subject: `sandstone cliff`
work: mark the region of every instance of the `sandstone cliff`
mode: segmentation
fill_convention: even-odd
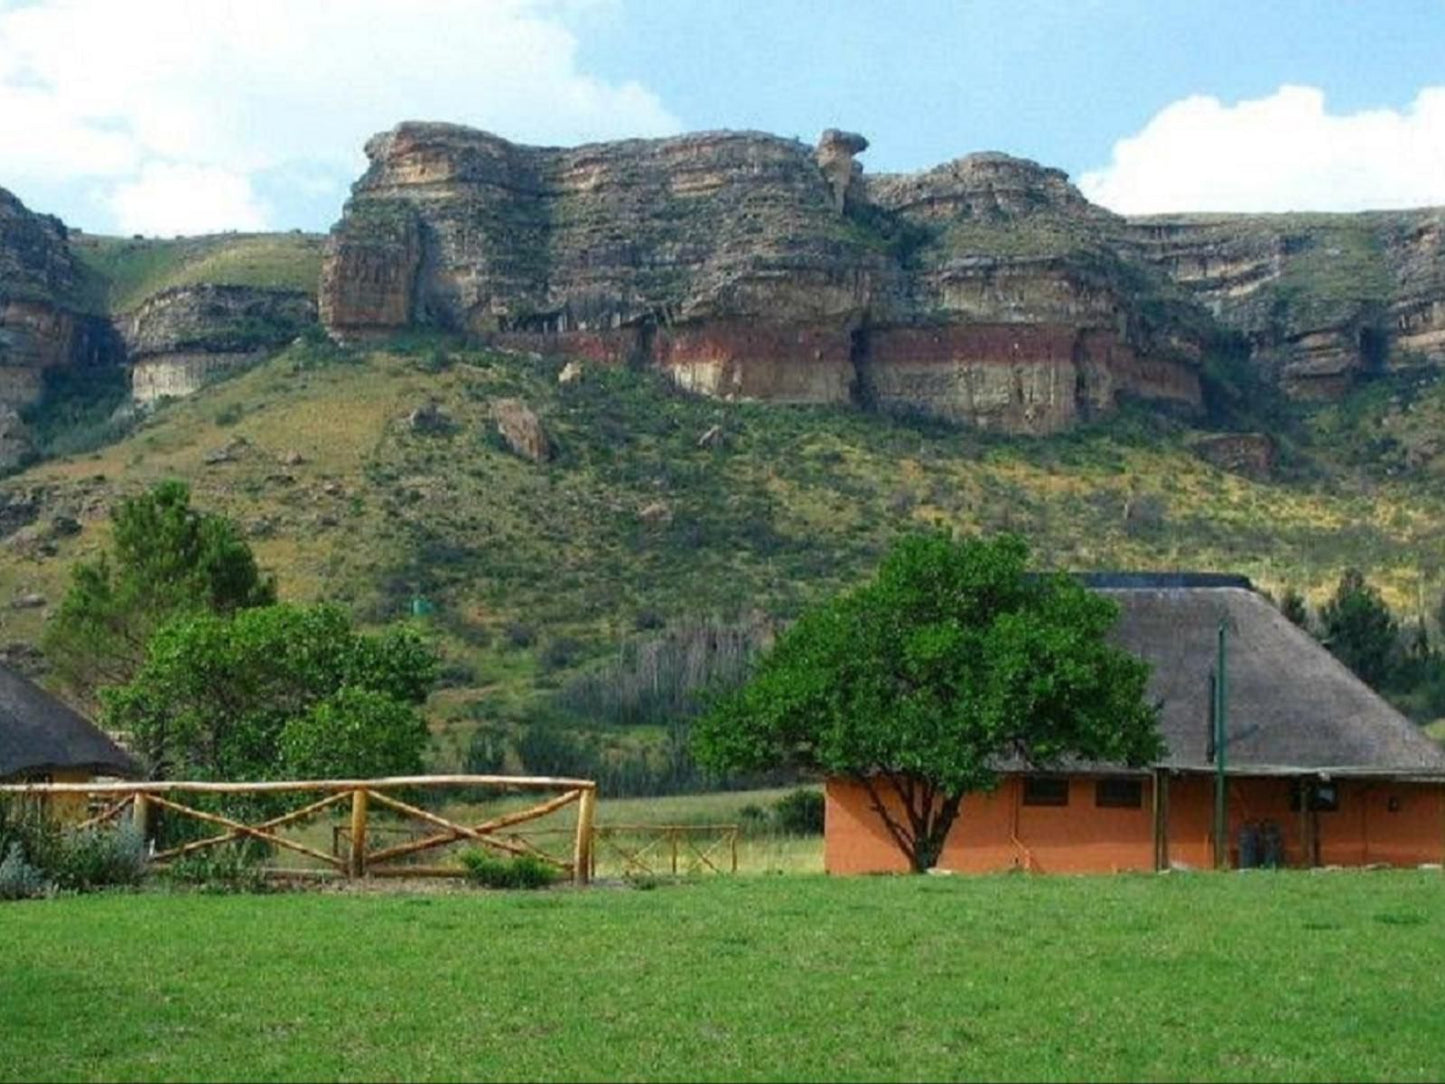
[[[879,408],[916,411],[1013,431],[1047,432],[1065,427],[1082,415],[1109,410],[1124,393],[1198,407],[1199,315],[1183,294],[1158,304],[1169,280],[1142,263],[1132,265],[1098,240],[1094,224],[1114,218],[1086,203],[1060,173],[1001,155],[976,156],[914,177],[866,179],[854,157],[868,145],[861,136],[830,129],[815,148],[756,132],[721,132],[559,149],[518,146],[487,133],[450,125],[408,123],[367,143],[370,164],[329,241],[320,294],[321,320],[337,337],[361,337],[420,324],[483,335],[501,346],[568,352],[597,361],[655,365],[683,387],[709,395],[795,402],[862,402]]]
[[[71,253],[66,227],[56,218],[30,212],[9,192],[0,188],[0,470],[12,467],[30,451],[28,434],[18,412],[38,401],[44,391],[46,371],[68,366],[83,367],[114,362],[116,341],[107,322],[85,311],[83,299],[88,287],[88,274]]]
[[[307,294],[242,286],[208,284],[170,288],[149,298],[132,311],[116,318],[131,367],[133,399],[145,404],[165,396],[182,397],[193,393],[209,380],[250,363],[290,341],[316,319],[315,304]]]
[[[1445,256],[1440,245],[1445,211],[1429,209],[1419,211],[1327,214],[1157,216],[1129,220],[1119,244],[1159,267],[1196,295],[1221,323],[1245,335],[1254,365],[1292,396],[1309,399],[1332,398],[1344,393],[1365,375],[1390,367],[1445,364]]]

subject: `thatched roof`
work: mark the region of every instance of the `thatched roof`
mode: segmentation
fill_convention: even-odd
[[[1307,633],[1296,626],[1242,580],[1219,581],[1243,586],[1187,586],[1189,579],[1133,577],[1126,584],[1086,577],[1086,582],[1120,604],[1121,614],[1114,635],[1116,642],[1153,664],[1150,693],[1162,702],[1160,727],[1169,749],[1163,765],[1191,769],[1212,768],[1208,745],[1211,704],[1210,675],[1216,663],[1218,627],[1223,620],[1227,629],[1227,767],[1231,770],[1330,769],[1435,773],[1445,771],[1445,751],[1363,683]]]
[[[127,753],[88,720],[37,685],[0,665],[0,779],[70,770],[88,770],[96,774],[136,777],[141,774],[139,767]]]

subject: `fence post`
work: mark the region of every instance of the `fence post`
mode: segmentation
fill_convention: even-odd
[[[573,861],[574,884],[583,885],[589,883],[591,873],[596,791],[595,784],[580,789]]]
[[[677,828],[670,828],[668,832],[670,840],[671,868],[671,874],[676,875],[678,871],[678,850],[679,834]]]
[[[141,839],[143,848],[148,844],[149,816],[149,802],[146,794],[140,790],[134,793],[131,814],[133,823]]]
[[[352,792],[351,826],[351,848],[349,858],[349,876],[354,879],[364,877],[366,873],[367,818],[368,796],[365,788],[358,788]]]

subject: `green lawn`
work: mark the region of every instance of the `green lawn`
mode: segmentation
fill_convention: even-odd
[[[744,877],[654,889],[561,890],[538,895],[458,891],[436,895],[311,893],[253,897],[111,895],[0,905],[5,960],[0,972],[0,1079],[954,1079],[1438,1079],[1445,1075],[1445,884],[1437,873],[1326,873],[1076,878],[900,878]]]

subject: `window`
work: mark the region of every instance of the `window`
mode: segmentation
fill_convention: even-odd
[[[1310,809],[1319,812],[1335,812],[1339,810],[1339,795],[1337,785],[1332,782],[1322,782],[1296,781],[1291,790],[1290,801],[1290,810],[1297,812],[1301,809],[1301,792],[1306,789],[1311,796]]]
[[[1022,804],[1033,806],[1067,806],[1069,798],[1069,782],[1067,778],[1053,777],[1025,777]]]
[[[1096,781],[1095,803],[1098,808],[1128,808],[1132,809],[1143,808],[1143,791],[1142,780],[1126,778],[1107,778]]]

